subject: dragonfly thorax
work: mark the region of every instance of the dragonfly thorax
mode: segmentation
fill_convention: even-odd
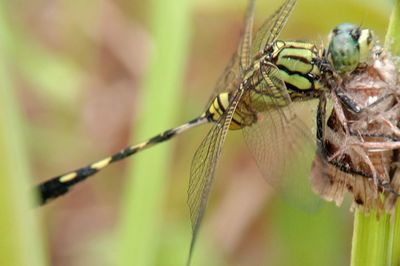
[[[240,85],[243,90],[243,94],[232,117],[232,121],[229,128],[231,130],[244,128],[253,124],[257,121],[257,114],[266,111],[271,108],[284,106],[290,103],[291,101],[302,100],[318,97],[322,87],[321,80],[323,73],[321,69],[324,61],[322,56],[322,52],[313,44],[304,42],[292,41],[284,41],[278,40],[269,45],[262,56],[257,57],[244,73]],[[227,110],[231,102],[233,92],[224,92],[219,94],[212,100],[211,104],[206,113],[209,120],[217,123]]]
[[[265,51],[265,63],[269,64],[271,63],[275,65],[279,71],[272,72],[276,77],[284,81],[289,94],[292,100],[308,98],[316,97],[322,87],[321,83],[322,73],[321,66],[324,61],[321,50],[317,48],[314,44],[298,41],[287,41],[277,40],[270,45]]]

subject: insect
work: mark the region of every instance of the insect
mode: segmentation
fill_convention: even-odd
[[[245,140],[264,177],[272,184],[279,187],[296,187],[292,192],[300,194],[301,189],[293,185],[298,180],[307,176],[312,156],[305,156],[314,144],[310,128],[303,120],[301,113],[295,108],[305,101],[318,98],[322,92],[323,86],[321,81],[326,63],[321,51],[312,43],[276,40],[285,25],[296,1],[286,0],[278,10],[263,23],[253,39],[252,34],[255,0],[250,0],[246,15],[244,26],[238,50],[232,57],[228,66],[217,83],[206,111],[198,117],[180,126],[170,129],[143,142],[126,148],[115,154],[84,167],[55,177],[39,185],[40,195],[43,203],[67,193],[71,187],[113,163],[126,158],[138,152],[168,140],[187,130],[206,123],[213,125],[195,153],[191,165],[188,195],[188,202],[192,227],[192,238],[189,256],[189,263],[192,254],[199,228],[203,218],[213,181],[215,171],[228,131],[242,129]],[[307,170],[303,172],[298,170],[306,166]]]
[[[400,118],[399,85],[399,77],[392,57],[375,42],[372,32],[367,29],[361,30],[358,26],[350,24],[340,24],[332,31],[328,50],[328,54],[336,74],[335,83],[330,89],[334,105],[327,121],[325,119],[326,100],[322,98],[319,105],[317,117],[317,127],[318,153],[313,165],[311,177],[314,190],[328,201],[335,201],[337,205],[341,204],[346,190],[353,194],[354,206],[367,210],[376,209],[392,210],[399,194],[400,188],[399,184],[400,173],[397,169],[398,151],[400,147],[398,122]]]
[[[372,49],[374,46],[374,37],[372,31],[369,29],[365,29],[361,30],[359,27],[349,23],[343,23],[334,28],[329,37],[328,54],[332,62],[333,68],[337,73],[342,74],[351,73],[358,67],[367,64],[370,60]]]

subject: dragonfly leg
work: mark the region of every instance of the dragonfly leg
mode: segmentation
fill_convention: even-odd
[[[334,97],[336,96],[344,105],[345,107],[353,112],[358,114],[370,109],[379,104],[390,97],[395,96],[392,92],[383,96],[379,98],[375,101],[373,103],[369,104],[365,107],[362,107],[357,103],[347,94],[340,90],[338,90],[334,93]]]
[[[346,135],[349,135],[349,129],[346,116],[345,116],[344,112],[339,96],[337,92],[332,92],[331,95],[333,102],[334,106],[334,110],[337,116],[345,131]]]

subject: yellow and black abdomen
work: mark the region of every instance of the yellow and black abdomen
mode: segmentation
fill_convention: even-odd
[[[322,60],[322,52],[313,44],[304,42],[292,41],[281,41],[279,40],[274,42],[269,50],[267,50],[267,60],[278,67],[280,71],[278,72],[279,78],[285,82],[289,94],[293,97],[312,94],[321,88],[321,71],[320,67]]]
[[[232,94],[227,92],[223,92],[216,96],[214,100],[212,102],[205,115],[208,119],[210,121],[218,123],[220,119],[225,113],[230,103],[230,97]],[[231,122],[229,129],[231,130],[235,130],[243,128],[245,124],[245,119],[247,115],[243,113],[237,108],[234,113]]]

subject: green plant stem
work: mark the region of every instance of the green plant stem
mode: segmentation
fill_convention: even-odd
[[[390,252],[389,240],[390,232],[390,224],[391,214],[381,214],[378,218],[375,212],[366,215],[363,211],[356,210],[354,216],[354,224],[352,245],[351,264],[353,266],[366,266],[370,265],[372,266],[387,265],[388,255]]]
[[[386,36],[385,41],[385,49],[392,52],[393,55],[400,56],[400,0],[397,0],[396,2],[390,18]]]
[[[391,248],[391,252],[389,255],[390,264],[389,262],[388,265],[399,265],[400,263],[400,208],[399,204],[397,204],[395,212],[391,226],[390,237],[391,237],[390,242]]]
[[[151,0],[150,4],[151,18],[151,31],[154,43],[149,71],[144,81],[143,92],[140,103],[143,108],[139,110],[142,116],[135,129],[135,141],[141,141],[176,124],[176,120],[181,93],[180,89],[184,71],[184,65],[187,53],[187,43],[189,36],[190,0],[182,0],[167,1],[161,0]],[[155,265],[160,239],[160,229],[165,190],[168,185],[169,166],[173,163],[171,156],[173,153],[170,141],[137,155],[129,170],[130,181],[127,187],[122,210],[122,218],[120,230],[120,240],[119,265]],[[175,261],[175,265],[182,264],[183,260]]]
[[[356,210],[354,217],[353,239],[352,243],[351,266],[383,265],[392,266],[399,265],[400,261],[400,207],[396,206],[393,214],[387,214],[381,215],[378,220],[375,214],[367,215],[361,211]],[[400,0],[396,0],[395,6],[391,15],[385,40],[385,48],[395,56],[400,56]]]
[[[0,5],[0,109],[0,265],[37,266],[42,265],[46,265],[43,247],[39,232],[37,221],[33,211],[31,211],[33,197],[29,192],[30,185],[28,181],[29,173],[22,135],[22,121],[13,88],[9,69],[12,61],[13,55],[10,51],[15,42],[13,35],[13,30],[7,16],[9,13],[5,5]]]

